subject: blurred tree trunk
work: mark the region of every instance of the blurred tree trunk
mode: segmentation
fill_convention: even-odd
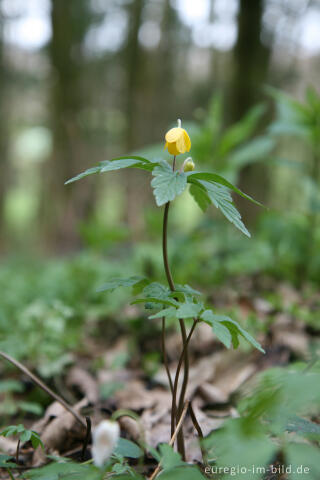
[[[234,62],[233,79],[229,99],[229,108],[230,116],[227,120],[229,124],[240,120],[247,110],[263,98],[263,94],[262,89],[267,80],[268,69],[270,61],[271,47],[267,46],[262,43],[261,37],[263,24],[264,0],[240,0],[239,4],[238,27],[238,33],[237,42],[234,51],[233,64]],[[260,164],[246,167],[241,173],[240,178],[240,187],[261,201],[265,201],[269,190],[269,185],[267,168]],[[241,210],[246,221],[253,221],[258,212],[257,208],[240,200],[241,206]]]
[[[8,154],[7,135],[8,137],[7,125],[6,98],[6,85],[7,75],[4,56],[4,48],[3,29],[4,19],[2,15],[1,4],[1,0],[0,1],[0,164],[1,168],[0,181],[0,250],[4,247],[6,232],[4,213],[4,209],[5,199],[8,181]]]
[[[79,240],[77,229],[79,221],[84,221],[91,213],[94,200],[91,181],[64,187],[64,182],[87,167],[89,159],[88,150],[85,141],[85,134],[80,125],[80,115],[86,101],[82,86],[82,81],[84,69],[84,61],[82,51],[84,38],[91,21],[89,8],[87,0],[51,0],[52,39],[49,48],[49,52],[52,68],[51,102],[50,107],[52,132],[53,136],[53,152],[48,164],[45,168],[44,205],[42,214],[47,246],[59,250],[69,250],[78,246]]]
[[[128,34],[124,54],[125,69],[127,73],[126,92],[126,102],[125,106],[127,127],[126,130],[125,147],[127,152],[131,152],[135,149],[141,146],[139,135],[139,126],[140,122],[139,107],[139,94],[141,90],[142,68],[142,50],[139,44],[139,31],[142,21],[142,16],[145,0],[132,0],[128,7]],[[124,172],[125,179],[127,186],[127,193],[126,220],[133,237],[139,236],[143,226],[142,218],[143,190],[141,187],[141,173],[131,169]]]
[[[159,114],[158,122],[165,131],[169,124],[174,121],[177,114],[177,101],[175,93],[174,79],[175,73],[174,69],[175,63],[175,55],[177,55],[178,46],[179,28],[180,27],[176,12],[169,0],[164,0],[161,27],[161,41],[159,47],[159,57],[157,63],[156,76],[157,94],[155,96],[157,103],[157,111]]]

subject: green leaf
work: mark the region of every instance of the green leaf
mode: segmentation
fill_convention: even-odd
[[[0,454],[0,468],[15,468],[17,465],[13,462],[9,461],[12,460],[13,460],[13,458],[12,456],[4,455]]]
[[[230,156],[228,160],[228,166],[231,170],[237,168],[242,168],[247,165],[255,163],[265,159],[270,155],[272,151],[275,146],[275,140],[269,137],[265,136],[261,136],[256,138],[250,142],[239,148],[234,152]]]
[[[70,179],[65,182],[65,185],[72,183],[81,179],[87,176],[100,172],[101,168],[100,166],[96,166],[88,169],[81,173]]]
[[[233,204],[232,198],[228,190],[224,187],[220,185],[205,181],[201,180],[195,180],[191,180],[196,183],[202,190],[206,192],[211,201],[231,223],[232,223],[244,234],[249,237],[251,236],[249,232],[243,223],[241,219],[241,215]]]
[[[233,125],[223,134],[218,147],[216,154],[218,158],[223,158],[227,155],[239,145],[246,141],[254,132],[258,125],[259,121],[266,110],[266,106],[262,104],[258,104],[251,109],[249,111],[240,121]]]
[[[26,430],[20,435],[20,439],[21,443],[23,443],[27,442],[31,439],[32,433],[30,430]]]
[[[97,173],[102,173],[121,169],[134,167],[141,168],[147,170],[152,171],[157,164],[152,162],[145,158],[140,156],[135,156],[133,155],[129,157],[118,157],[111,160],[107,160],[100,163],[100,165],[88,169],[74,177],[66,181],[65,185],[72,183],[81,179],[89,175]]]
[[[124,438],[119,438],[119,439],[118,443],[114,452],[114,454],[129,458],[135,458],[133,459],[140,458],[143,454],[143,452],[140,447],[133,442],[128,440]]]
[[[157,282],[152,282],[144,288],[142,293],[147,297],[154,297],[158,298],[167,299],[168,298],[171,291],[168,287]]]
[[[115,278],[110,280],[101,286],[97,289],[97,292],[110,291],[112,291],[119,287],[128,287],[135,286],[138,284],[142,284],[146,282],[147,280],[145,277],[141,276],[130,276],[132,277],[124,278]]]
[[[176,318],[176,314],[177,310],[175,307],[170,307],[157,312],[157,313],[150,316],[149,315],[149,319],[155,319],[164,317],[169,318]]]
[[[162,480],[206,480],[206,476],[205,478],[200,472],[197,467],[191,466],[182,466],[184,467],[180,467],[174,468],[168,471],[164,471],[160,474],[158,478]]]
[[[257,470],[253,471],[252,466],[255,465],[266,469],[276,453],[277,449],[268,436],[256,425],[256,429],[248,430],[246,420],[247,419],[239,418],[226,421],[222,429],[213,433],[205,439],[204,444],[208,452],[209,458],[213,457],[217,459],[216,463],[217,467],[228,468],[223,476],[224,480],[231,480],[239,477],[239,480],[242,475],[237,475],[237,468],[245,468],[244,480],[262,480],[261,471]]]
[[[30,439],[34,448],[37,448],[40,444],[44,449],[44,446],[42,442],[38,433],[31,430],[26,429],[22,424],[17,425],[19,426],[9,426],[0,432],[1,437],[2,436],[7,437],[15,435],[19,435],[19,438],[22,444],[23,443],[28,442]]]
[[[240,335],[244,338],[254,347],[260,351],[260,352],[265,353],[265,351],[257,341],[245,330],[241,327],[239,323],[225,316],[216,316],[217,319],[221,318],[220,319],[221,323],[226,326],[229,330],[232,336],[232,341],[236,349],[239,344],[239,340],[235,338],[236,336]]]
[[[37,449],[40,445],[42,449],[44,449],[44,445],[38,433],[34,431],[32,431],[31,440],[32,445],[34,449]]]
[[[117,170],[121,169],[135,166],[139,164],[140,162],[135,159],[131,158],[125,158],[123,159],[108,161],[103,162],[103,164],[100,168],[100,173],[103,173]]]
[[[181,455],[177,452],[174,451],[172,447],[168,444],[162,444],[159,446],[161,462],[161,466],[164,471],[167,470],[184,465],[184,463],[181,459]]]
[[[176,313],[176,317],[179,318],[191,318],[198,317],[199,314],[202,309],[202,305],[193,303],[184,303],[177,309]]]
[[[200,180],[204,180],[215,184],[219,184],[232,190],[239,195],[257,205],[263,207],[262,204],[243,192],[223,177],[217,174],[208,172],[198,172],[194,173],[190,172],[192,173],[187,174],[189,184],[193,179]]]
[[[197,290],[194,289],[188,285],[187,284],[183,285],[176,284],[175,286],[175,290],[176,292],[180,292],[192,295],[202,295],[202,293]],[[169,295],[173,295],[175,293],[173,292]]]
[[[201,318],[212,327],[213,332],[217,337],[228,349],[231,347],[232,337],[230,332],[228,328],[215,318],[216,317],[211,310],[206,310],[206,311],[202,313]]]
[[[14,380],[4,380],[0,381],[0,394],[10,392],[22,392],[24,391],[24,387],[22,383],[18,381]]]
[[[62,463],[53,462],[46,466],[32,470],[26,472],[23,476],[26,480],[36,479],[39,480],[67,480],[71,479],[84,480],[82,479],[91,480],[101,480],[101,471],[91,466],[74,463],[70,462]]]
[[[153,303],[159,305],[167,305],[176,307],[177,303],[174,299],[169,300],[161,298],[153,297],[147,297],[145,298],[141,298],[133,301],[131,304],[150,303],[152,304]]]
[[[295,416],[289,420],[286,427],[287,431],[292,432],[294,432],[302,434],[308,434],[320,436],[320,425],[317,423],[311,422],[303,418],[302,418]]]
[[[187,175],[183,172],[181,173],[177,171],[174,173],[168,163],[162,162],[160,165],[154,168],[153,173],[154,177],[151,183],[154,190],[154,195],[158,206],[164,205],[166,203],[173,200],[177,196],[181,194],[185,189],[187,185]]]
[[[290,475],[290,479],[295,480],[318,480],[320,477],[320,449],[314,446],[300,443],[291,443],[286,446],[285,452],[287,464],[291,466],[292,470]]]
[[[206,310],[201,316],[203,320],[213,326],[213,323],[216,322],[220,323],[228,329],[230,334],[231,334],[233,347],[236,348],[239,346],[239,335],[246,339],[250,344],[263,353],[265,353],[264,349],[261,346],[247,331],[243,329],[239,323],[226,316],[218,315],[214,314],[211,310]],[[217,336],[219,335],[215,332]],[[227,346],[225,342],[223,343]]]
[[[41,405],[37,403],[33,402],[19,401],[21,402],[17,402],[18,407],[22,410],[26,412],[31,413],[35,415],[40,415],[43,413],[43,409]]]
[[[146,308],[151,309],[156,308],[159,304],[166,305],[176,306],[177,302],[172,298],[170,298],[170,290],[168,287],[161,284],[157,282],[153,282],[144,288],[142,293],[146,302]],[[142,301],[137,303],[143,303]],[[152,300],[156,299],[156,301]],[[159,300],[163,300],[162,302]]]
[[[205,213],[207,209],[211,202],[210,198],[204,189],[199,188],[199,186],[195,183],[191,184],[189,192],[191,194],[201,210]]]

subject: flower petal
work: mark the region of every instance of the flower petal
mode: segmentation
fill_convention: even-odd
[[[183,136],[183,129],[181,128],[175,127],[177,128],[173,128],[168,131],[165,136],[165,140],[169,143],[176,142],[179,138]]]
[[[175,142],[171,143],[168,143],[168,152],[172,155],[177,156],[175,155],[179,155],[180,151],[178,150]]]
[[[183,129],[182,135],[176,142],[177,149],[178,149],[180,153],[184,153],[190,150],[191,144],[189,137],[186,131],[184,130]]]
[[[185,141],[186,149],[187,152],[189,152],[191,148],[191,140],[186,130],[183,129],[183,133]]]

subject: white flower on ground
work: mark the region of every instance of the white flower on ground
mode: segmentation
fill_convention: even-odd
[[[95,466],[102,467],[110,457],[114,450],[117,444],[120,435],[120,431],[119,424],[116,422],[104,420],[94,429],[93,434],[92,456]]]

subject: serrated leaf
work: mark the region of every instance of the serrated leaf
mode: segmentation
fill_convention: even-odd
[[[176,284],[175,286],[175,290],[176,292],[180,292],[192,295],[201,295],[203,294],[199,291],[194,289],[188,285],[187,284],[183,285]],[[170,294],[172,295],[175,293],[173,292]]]
[[[147,170],[152,171],[157,164],[152,162],[145,158],[140,156],[132,156],[128,157],[118,157],[111,160],[107,160],[100,163],[100,165],[90,168],[70,179],[65,182],[65,185],[72,183],[81,179],[89,175],[97,173],[102,173],[121,169],[134,167],[141,168]]]
[[[100,172],[101,168],[100,166],[96,166],[88,169],[81,173],[70,179],[65,182],[65,185],[67,185],[74,182],[79,180],[87,176]]]
[[[146,301],[146,305],[145,308],[151,309],[155,308],[159,306],[159,304],[166,305],[177,305],[177,303],[174,299],[170,298],[170,289],[166,286],[157,282],[152,282],[143,289],[142,293]],[[170,304],[164,301],[160,302],[161,299],[170,301]],[[157,299],[154,303],[152,299]]]
[[[150,316],[149,315],[149,319],[155,319],[164,317],[169,318],[176,318],[176,313],[177,309],[174,307],[170,307],[165,309],[164,309],[157,313]]]
[[[119,287],[128,287],[135,286],[140,283],[146,282],[147,280],[145,277],[141,276],[130,276],[132,277],[124,278],[115,278],[110,280],[97,289],[97,292],[110,291],[112,291]]]
[[[147,297],[152,297],[161,298],[165,299],[168,298],[171,291],[168,287],[160,283],[156,282],[152,282],[143,289],[143,294]]]
[[[123,159],[109,161],[105,161],[103,165],[100,168],[100,173],[103,173],[117,170],[134,166],[140,163],[140,162],[135,159],[131,158],[127,158]]]
[[[206,311],[202,313],[201,318],[212,327],[213,332],[217,337],[229,350],[230,346],[231,348],[232,336],[230,332],[229,329],[220,322],[215,319],[215,316],[211,310],[206,310]]]
[[[114,454],[129,458],[135,458],[133,459],[140,458],[143,454],[143,452],[140,447],[133,442],[128,440],[124,438],[119,438],[118,443],[114,452]]]
[[[176,196],[180,195],[185,189],[187,185],[187,176],[183,171],[182,173],[178,171],[174,172],[172,170],[168,163],[162,162],[159,166],[155,167],[152,173],[153,173],[154,177],[151,183],[154,190],[154,195],[158,206],[164,205],[168,202],[173,200]]]
[[[243,192],[237,187],[235,186],[223,177],[217,174],[209,172],[198,172],[194,173],[190,172],[192,173],[187,174],[189,184],[193,180],[202,180],[223,186],[228,188],[244,198],[257,205],[263,208],[263,205],[259,202]]]
[[[241,219],[241,215],[236,208],[233,203],[232,197],[227,189],[221,185],[215,184],[213,182],[209,182],[201,180],[197,180],[193,179],[192,181],[196,183],[202,190],[206,192],[212,202],[230,222],[234,224],[239,230],[247,236],[250,237],[250,233],[247,229],[243,223]]]
[[[205,213],[208,207],[211,203],[210,197],[207,194],[205,190],[200,188],[195,184],[191,184],[190,189],[189,191],[192,196],[198,205],[200,209]]]
[[[152,304],[153,303],[159,305],[166,305],[175,307],[177,304],[178,303],[174,301],[174,299],[169,300],[167,299],[152,297],[147,297],[143,298],[137,299],[131,302],[131,304],[135,304],[148,303]]]
[[[176,313],[176,317],[179,318],[191,318],[198,317],[199,314],[202,309],[202,305],[193,303],[184,303],[177,309]]]
[[[247,331],[243,329],[239,323],[229,318],[230,317],[221,316],[220,319],[221,323],[225,325],[229,330],[231,334],[233,336],[233,340],[236,349],[239,344],[239,340],[237,338],[235,341],[235,335],[233,334],[240,335],[244,338],[253,346],[260,351],[260,352],[265,353],[265,351],[261,346]]]
[[[239,323],[226,316],[214,314],[211,310],[207,310],[200,316],[203,320],[211,325],[215,322],[219,323],[226,327],[231,335],[233,347],[236,348],[239,346],[239,335],[246,339],[250,344],[263,353],[265,353],[264,349],[261,346],[247,331],[243,329]]]

